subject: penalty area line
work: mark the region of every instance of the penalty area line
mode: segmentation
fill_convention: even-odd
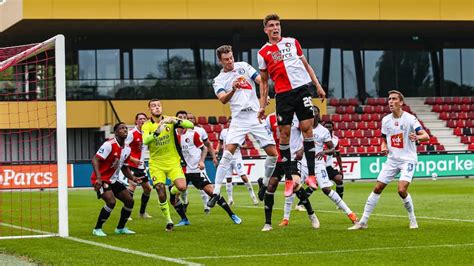
[[[459,222],[463,222],[474,223],[474,220],[468,219],[447,218],[434,217],[422,216],[416,216],[417,219],[434,220],[444,221]],[[381,214],[374,213],[370,215],[373,216],[387,217],[396,218],[404,218],[408,219],[408,215],[401,215]],[[315,213],[344,213],[341,211],[337,211],[319,210],[315,210],[314,209]],[[256,206],[250,206],[246,205],[248,206],[238,206],[241,208],[260,208],[262,207]],[[275,210],[283,210],[283,208],[272,208]]]
[[[179,259],[195,260],[216,259],[232,259],[241,258],[264,257],[284,256],[297,255],[325,254],[350,253],[360,252],[375,251],[395,250],[400,249],[414,249],[437,248],[452,248],[467,247],[474,246],[474,243],[466,243],[464,244],[447,244],[437,245],[415,246],[389,247],[368,248],[362,249],[354,249],[332,250],[327,250],[300,252],[274,253],[268,254],[269,253],[255,254],[234,255],[224,256],[212,256],[190,257],[184,257]]]

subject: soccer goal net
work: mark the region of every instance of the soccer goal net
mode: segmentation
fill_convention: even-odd
[[[71,167],[67,162],[65,79],[65,65],[64,36],[59,35],[41,43],[11,47],[0,48],[0,239],[57,236],[68,236],[68,208],[67,189],[72,177]]]

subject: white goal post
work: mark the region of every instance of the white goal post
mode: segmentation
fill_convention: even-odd
[[[7,59],[0,57],[0,89],[5,89],[1,82],[14,84],[13,89],[23,88],[25,90],[15,95],[16,101],[9,100],[13,96],[5,94],[0,101],[0,108],[5,109],[0,112],[0,118],[7,122],[19,117],[23,114],[12,114],[12,105],[20,111],[20,106],[31,106],[28,89],[32,87],[28,75],[37,76],[32,79],[39,79],[37,72],[47,76],[46,81],[36,81],[33,87],[45,83],[47,91],[54,81],[54,94],[41,99],[35,97],[34,105],[39,106],[48,105],[46,109],[50,107],[46,112],[55,123],[50,124],[51,132],[55,132],[54,136],[48,136],[48,141],[56,143],[46,147],[51,151],[49,161],[45,163],[41,156],[34,154],[43,152],[40,145],[34,153],[29,155],[28,159],[21,160],[21,156],[15,161],[16,155],[8,145],[14,146],[12,135],[21,133],[14,132],[5,138],[0,151],[0,178],[2,185],[6,184],[6,169],[11,172],[7,167],[16,167],[33,162],[34,155],[40,157],[33,163],[40,164],[46,164],[54,170],[57,177],[57,204],[55,196],[56,185],[47,187],[34,187],[0,186],[0,208],[11,209],[10,213],[4,213],[0,218],[0,227],[16,229],[12,235],[0,235],[0,239],[47,237],[52,236],[69,237],[68,212],[68,181],[70,173],[67,162],[67,135],[66,112],[65,47],[65,38],[62,34],[40,43],[32,45],[27,49],[18,49],[24,46],[0,48],[7,55]],[[28,193],[33,194],[43,193],[43,195],[49,195],[54,199],[49,199],[49,207],[53,207],[49,217],[39,218],[41,224],[48,218],[55,221],[48,221],[50,230],[28,226],[28,221],[20,221],[25,214],[17,216],[12,212],[19,206],[6,206],[8,196],[16,200],[17,194],[22,194],[17,204],[21,207],[25,204],[21,201]],[[47,208],[40,204],[39,211],[35,209],[39,203],[35,203],[36,198],[30,195],[30,209],[31,216],[46,213],[43,208]],[[2,74],[7,75],[4,71],[10,70],[9,75],[18,69],[23,69],[17,76],[20,81],[2,81]],[[40,115],[37,115],[38,119],[34,130],[42,130]],[[45,54],[49,61],[45,63],[39,59],[47,50],[51,55]],[[7,128],[13,132],[18,124],[11,123]],[[29,217],[29,225],[34,224],[35,217]],[[48,73],[54,69],[54,78],[43,73]],[[15,53],[16,49],[22,51],[10,57],[9,53]],[[55,114],[48,114],[48,110],[55,109]],[[25,153],[27,148],[23,148],[16,151]],[[20,147],[37,147],[31,144]],[[40,113],[42,109],[38,107],[36,111]],[[36,135],[36,131],[29,134]],[[12,118],[4,119],[10,115]],[[30,109],[26,112],[34,112]],[[17,96],[22,94],[28,96]],[[54,59],[52,55],[54,49]],[[26,62],[31,60],[31,64]]]

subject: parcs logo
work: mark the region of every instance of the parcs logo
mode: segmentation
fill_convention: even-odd
[[[12,189],[35,188],[55,188],[58,186],[58,182],[57,165],[16,165],[14,166],[4,166],[0,167],[0,190],[5,189]],[[71,165],[68,165],[68,186],[71,186],[72,169]]]

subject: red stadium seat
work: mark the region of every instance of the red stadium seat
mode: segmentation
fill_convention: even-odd
[[[341,122],[342,120],[341,115],[337,114],[333,114],[335,115],[332,115],[332,121],[335,122]]]
[[[442,145],[435,145],[435,150],[438,151],[445,151],[445,147]]]
[[[474,143],[470,143],[472,144],[469,144],[468,149],[470,151],[474,151]]]
[[[344,138],[353,138],[354,136],[354,134],[352,130],[347,130],[345,131],[344,132]]]
[[[446,126],[450,128],[455,128],[456,126],[456,122],[453,120],[448,120]]]
[[[462,104],[461,107],[461,111],[464,112],[469,112],[471,110],[471,106],[467,104]]]
[[[247,149],[255,149],[255,147],[252,141],[250,140],[246,140],[245,144]]]
[[[374,113],[376,113],[380,114],[384,112],[384,110],[383,106],[382,106],[378,105],[380,106],[375,106],[374,109]]]
[[[220,133],[222,130],[222,126],[219,124],[215,124],[217,125],[213,125],[213,131],[217,133]]]
[[[376,153],[376,147],[372,146],[367,146],[366,148],[366,152],[369,153]]]
[[[328,122],[332,119],[330,119],[330,115],[329,114],[325,114],[323,115],[322,116],[322,121],[324,122]]]
[[[349,122],[347,123],[348,129],[352,130],[356,130],[357,128],[357,123],[355,122]]]
[[[380,129],[375,129],[374,132],[374,137],[381,137],[382,135],[382,133]]]
[[[249,150],[247,149],[240,149],[241,153],[243,157],[248,157],[249,155]]]
[[[359,104],[359,100],[356,98],[350,98],[349,101],[349,105],[354,106],[358,106]]]
[[[467,104],[471,103],[471,99],[468,97],[464,97],[461,99],[462,103],[463,104]]]
[[[355,147],[346,147],[345,152],[345,154],[354,154],[355,152]]]
[[[369,121],[373,121],[380,122],[382,119],[382,114],[376,113],[372,114],[371,115],[371,120]]]
[[[435,99],[435,103],[436,105],[440,105],[444,103],[444,101],[442,97],[436,97]]]
[[[329,101],[329,105],[332,106],[338,106],[338,99],[335,98],[331,98]]]
[[[470,111],[469,114],[469,119],[474,119],[474,111]]]
[[[353,114],[351,115],[352,121],[357,122],[361,121],[361,115],[357,114]]]
[[[442,113],[444,112],[440,113],[439,114],[439,119],[444,120],[448,120],[448,113]]]
[[[409,106],[405,105],[403,105],[402,108],[402,110],[407,112],[411,113],[411,108]]]
[[[354,133],[354,137],[357,138],[363,138],[364,136],[364,132],[361,130],[355,130]]]
[[[355,112],[355,107],[350,105],[351,106],[347,106],[345,112],[348,114],[354,114]]]
[[[456,104],[462,104],[462,100],[461,97],[453,97],[453,103]]]
[[[451,113],[443,113],[448,115],[448,119],[446,120],[456,120],[458,116],[458,113],[454,112],[449,112]]]
[[[342,121],[347,122],[351,122],[352,119],[351,118],[350,114],[343,114],[342,117]]]
[[[227,122],[227,117],[225,116],[219,116],[218,119],[218,123],[221,124],[226,124]]]
[[[469,128],[473,128],[474,126],[474,121],[472,120],[465,120],[465,127]]]
[[[341,130],[347,130],[347,126],[346,122],[341,122],[337,123],[338,125],[338,129]]]
[[[369,114],[374,113],[374,106],[366,105],[368,106],[364,106],[363,108],[363,112]]]
[[[453,104],[453,100],[452,97],[444,97],[444,101],[443,99],[444,104],[448,104],[449,105]]]
[[[364,132],[364,137],[368,138],[372,138],[373,136],[373,131],[370,129],[365,129]]]
[[[432,110],[434,112],[438,112],[438,113],[442,112],[442,106],[440,105],[433,105]]]
[[[366,121],[364,122],[370,121],[370,115],[367,113],[365,113],[361,115],[361,121]]]
[[[370,139],[368,138],[362,138],[360,142],[361,146],[370,146]]]
[[[426,152],[426,146],[424,145],[418,145],[417,148],[417,152],[420,152],[418,153],[422,152]]]
[[[350,142],[350,146],[357,147],[355,146],[360,146],[360,142],[359,139],[355,138],[352,138],[348,141]]]
[[[453,130],[453,134],[457,136],[461,136],[463,135],[462,130],[461,128],[454,128]]]
[[[376,137],[372,138],[370,140],[370,145],[373,146],[379,146],[380,144],[380,138]]]
[[[451,110],[451,105],[444,104],[443,106],[442,104],[441,110],[444,112],[450,112]]]
[[[368,129],[367,123],[362,121],[357,123],[357,128],[360,129],[364,130]]]
[[[389,106],[384,106],[383,109],[383,113],[386,114],[390,113],[391,112]]]
[[[456,127],[458,127],[463,128],[465,125],[464,120],[457,120],[456,123]]]
[[[451,106],[451,112],[460,112],[461,110],[461,105],[453,104]]]
[[[435,99],[432,97],[428,97],[427,99],[426,97],[425,104],[431,105],[434,105],[435,103]]]
[[[198,124],[202,125],[206,125],[208,124],[207,119],[206,117],[200,116],[199,116],[197,121],[198,123]]]
[[[356,148],[356,152],[359,153],[366,153],[366,147],[362,146],[360,146]]]
[[[209,132],[211,133],[208,133],[208,137],[211,142],[218,141],[218,134],[213,132]]]
[[[377,105],[377,100],[374,98],[368,98],[367,101],[367,105],[368,105],[372,106]]]
[[[339,100],[339,105],[342,106],[348,106],[349,104],[348,100],[344,98],[340,99]]]
[[[465,144],[469,144],[471,143],[470,141],[470,137],[468,136],[461,136],[461,143]]]
[[[339,145],[342,146],[346,147],[349,146],[349,140],[345,138],[343,138],[339,140]]]
[[[203,127],[203,128],[207,133],[211,133],[213,130],[212,131],[212,126],[208,124],[204,124]]]
[[[377,98],[377,105],[382,105],[382,106],[387,104],[387,99],[385,98]]]
[[[372,129],[373,130],[378,129],[378,123],[375,121],[371,121],[367,123],[368,129]]]
[[[345,114],[346,112],[346,108],[343,106],[340,106],[336,107],[336,113],[339,114]]]
[[[333,131],[333,134],[339,138],[342,138],[343,136],[343,132],[338,130],[337,131]]]
[[[429,142],[430,140],[430,144],[434,145],[438,145],[439,143],[438,139],[436,138],[438,137],[432,136],[431,135]]]

